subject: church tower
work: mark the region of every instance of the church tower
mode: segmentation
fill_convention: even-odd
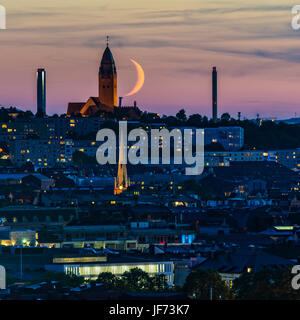
[[[130,184],[130,182],[128,178],[126,164],[124,164],[124,152],[127,152],[127,148],[124,145],[124,137],[122,132],[119,132],[120,138],[119,160],[118,165],[118,169],[117,176],[115,179],[115,183],[114,194],[120,194],[127,189]]]
[[[106,105],[112,109],[118,105],[117,97],[117,75],[115,62],[112,54],[110,50],[107,36],[107,46],[103,54],[99,71],[99,99],[101,103]]]
[[[128,188],[129,184],[127,173],[127,171],[126,164],[120,164],[119,162],[118,167],[117,179],[116,177],[115,179],[114,195],[120,194]]]

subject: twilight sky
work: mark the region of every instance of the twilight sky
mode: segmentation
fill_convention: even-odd
[[[240,110],[243,116],[254,118],[257,112],[263,117],[287,118],[300,115],[300,30],[294,31],[291,27],[291,8],[298,2],[287,0],[214,0],[48,0],[0,0],[7,10],[7,30],[0,30],[0,104],[6,106],[12,105],[25,109],[36,110],[36,69],[43,66],[47,72],[47,114],[66,112],[67,102],[86,101],[88,97],[97,95],[97,80],[99,63],[104,49],[106,34],[111,36],[110,46],[117,65],[118,77],[118,95],[125,95],[135,84],[136,72],[129,58],[134,59],[143,66],[146,78],[144,87],[137,95],[124,99],[123,105],[131,105],[136,99],[141,109],[166,114],[174,114],[182,107],[189,113],[199,113],[211,116],[211,69],[215,64],[219,72],[219,113],[228,112],[235,117]]]

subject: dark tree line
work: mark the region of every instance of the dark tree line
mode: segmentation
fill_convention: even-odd
[[[300,147],[300,124],[295,124],[293,125],[282,122],[277,123],[273,121],[244,120],[236,119],[232,118],[228,113],[223,113],[216,123],[213,120],[199,114],[193,114],[187,117],[185,110],[181,109],[175,116],[161,116],[156,113],[142,112],[140,120],[145,125],[153,123],[163,123],[167,128],[187,126],[198,128],[210,128],[234,126],[238,126],[244,128],[244,149],[256,149],[260,150],[267,149],[292,149]],[[113,129],[116,133],[118,130],[118,123],[108,119],[102,126],[103,127]],[[215,144],[212,146],[208,146],[205,150],[219,151],[223,151],[219,144]],[[78,137],[74,134],[70,134],[70,137],[77,139],[83,138],[82,137]],[[91,133],[87,138],[94,138],[96,133]],[[135,124],[131,124],[132,130]],[[140,125],[135,126],[140,127]]]
[[[232,118],[229,113],[223,113],[216,123],[205,115],[195,114],[187,116],[184,109],[180,109],[175,115],[167,116],[166,115],[160,116],[158,113],[144,112],[135,107],[135,116],[138,116],[140,121],[145,124],[158,123],[162,123],[169,127],[190,126],[200,128],[211,128],[223,126],[239,126],[244,128],[245,136],[245,149],[279,149],[300,148],[300,124],[288,124],[283,122],[263,121],[246,119],[244,120]],[[30,119],[34,117],[32,111],[20,111],[13,107],[7,108],[0,108],[0,122],[16,121],[10,114],[18,113],[17,119]],[[118,124],[113,117],[103,117],[108,120],[103,123],[102,127],[110,128],[117,132],[118,128]],[[95,139],[96,132],[87,134],[86,136],[79,136],[74,132],[70,132],[66,134],[68,138],[77,139]],[[117,120],[121,120],[124,115],[129,116],[126,107],[117,111]],[[59,116],[56,113],[52,118],[58,118]],[[60,117],[66,117],[63,113]],[[101,116],[98,114],[93,116]],[[75,116],[80,118],[80,115]]]
[[[134,268],[129,271],[124,272],[122,276],[118,277],[109,272],[101,273],[96,281],[98,283],[102,283],[106,289],[110,290],[114,290],[130,292],[164,292],[169,291],[169,287],[165,277],[163,274],[159,274],[152,276],[142,270],[138,268]]]
[[[199,269],[191,272],[187,278],[183,289],[191,298],[203,300],[221,300],[233,300],[231,299],[240,300],[300,300],[300,289],[296,290],[292,287],[292,280],[295,275],[291,273],[291,267],[279,268],[265,268],[257,272],[245,272],[238,278],[234,280],[232,288],[226,285],[217,271]]]
[[[257,272],[243,272],[239,278],[235,279],[230,287],[223,281],[219,273],[213,270],[197,269],[190,272],[182,288],[176,288],[177,291],[184,292],[192,299],[205,300],[300,300],[300,289],[294,289],[292,285],[292,280],[295,275],[291,273],[291,267],[279,268],[264,268]],[[125,272],[120,276],[116,276],[110,272],[106,272],[99,274],[98,279],[94,282],[103,284],[105,289],[126,292],[169,292],[171,291],[164,275],[160,274],[152,276],[138,268],[134,268],[129,271]],[[40,281],[56,281],[62,285],[68,287],[76,287],[88,282],[84,278],[73,275],[67,275],[61,272],[45,272],[41,277]],[[95,281],[88,281],[92,283]]]

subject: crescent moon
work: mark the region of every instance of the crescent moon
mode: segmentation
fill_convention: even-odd
[[[142,69],[141,65],[136,62],[135,60],[131,59],[130,59],[133,64],[135,65],[137,72],[137,81],[134,88],[127,94],[126,95],[126,96],[130,96],[135,94],[139,91],[140,91],[144,84],[145,78],[144,70]]]

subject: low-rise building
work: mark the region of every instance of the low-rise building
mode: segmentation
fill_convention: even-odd
[[[266,161],[275,162],[279,164],[283,165],[291,169],[296,169],[300,167],[300,149],[289,149],[287,150],[254,150],[232,151],[225,151],[205,152],[205,165],[214,167],[217,166],[229,166],[231,162],[259,162]]]
[[[105,272],[109,272],[117,276],[121,276],[125,272],[132,270],[130,269],[138,268],[149,274],[151,276],[161,274],[165,275],[169,287],[173,287],[174,281],[174,265],[173,261],[168,261],[163,259],[158,259],[155,257],[131,257],[127,256],[113,257],[109,256],[107,259],[103,256],[102,261],[91,263],[78,262],[80,263],[67,263],[60,259],[61,263],[53,263],[45,266],[46,270],[54,272],[63,272],[71,275],[82,276],[88,280],[96,280],[101,273]]]
[[[241,127],[220,127],[216,128],[205,128],[204,130],[205,134],[204,137],[205,141],[205,145],[213,143],[220,143],[226,151],[227,150],[238,150],[242,148],[244,144],[244,129]]]
[[[0,226],[0,245],[7,246],[31,245],[35,245],[38,238],[38,233],[34,230],[23,228],[16,227],[12,228],[13,227]]]

